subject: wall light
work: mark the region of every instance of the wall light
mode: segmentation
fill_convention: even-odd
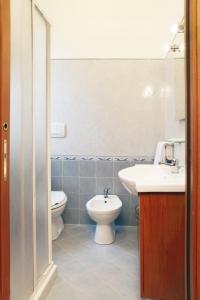
[[[144,89],[143,93],[143,97],[146,98],[153,96],[154,91],[152,86],[151,85],[147,85]]]
[[[172,33],[177,33],[178,31],[178,24],[176,23],[177,24],[173,24],[170,29]]]
[[[184,31],[184,24],[182,21],[181,23],[177,23],[172,25],[170,29],[172,33],[176,34],[177,33],[183,33]]]

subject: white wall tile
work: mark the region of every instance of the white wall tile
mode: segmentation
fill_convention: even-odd
[[[131,155],[154,155],[156,145],[158,141],[163,139],[164,135],[164,104],[161,92],[164,82],[164,60],[52,60],[52,122],[63,122],[67,124],[68,132],[66,138],[60,139],[52,139],[52,154],[94,155],[111,155],[116,156]],[[144,92],[148,89],[148,93]]]

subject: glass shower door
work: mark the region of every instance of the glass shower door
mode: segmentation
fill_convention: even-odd
[[[35,127],[35,201],[36,223],[36,266],[35,264],[36,272],[35,278],[36,284],[46,270],[49,264],[49,163],[48,150],[49,144],[48,121],[48,113],[49,109],[48,96],[48,70],[47,66],[48,50],[48,24],[35,5],[33,16],[33,40],[34,50],[33,54],[34,82],[34,109],[35,115],[34,120],[35,124],[34,129]]]

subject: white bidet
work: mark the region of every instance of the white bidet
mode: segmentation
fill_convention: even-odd
[[[91,218],[92,219],[97,222],[96,228],[95,239],[94,239],[96,243],[101,244],[112,244],[115,239],[115,234],[114,223],[115,219],[119,216],[122,206],[122,203],[118,196],[114,195],[110,195],[106,198],[102,195],[97,195],[94,197],[86,203],[87,212]]]

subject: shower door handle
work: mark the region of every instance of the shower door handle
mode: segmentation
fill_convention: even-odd
[[[7,147],[8,149],[7,145],[7,141],[5,138],[3,145],[3,172],[4,182],[8,181],[7,180],[7,163],[8,155],[7,151],[8,153]]]

